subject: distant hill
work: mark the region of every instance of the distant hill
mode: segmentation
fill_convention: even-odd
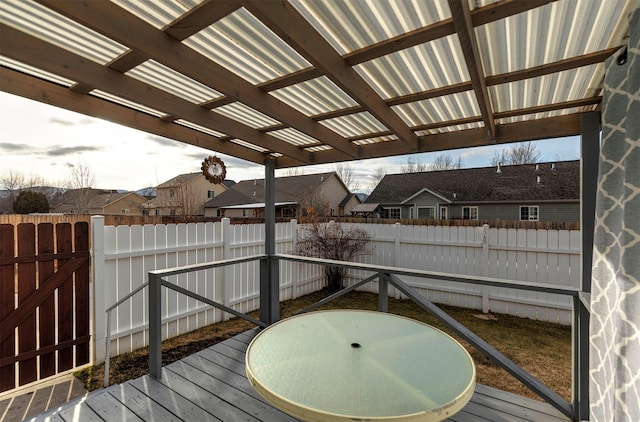
[[[140,189],[136,191],[136,193],[148,199],[156,197],[156,191],[155,187],[146,187]]]

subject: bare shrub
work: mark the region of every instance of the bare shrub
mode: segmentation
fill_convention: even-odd
[[[369,234],[361,228],[333,221],[326,223],[320,223],[317,219],[313,219],[303,230],[303,235],[298,238],[297,249],[298,254],[305,256],[342,261],[350,261],[357,256],[369,254],[368,248],[370,240]],[[336,291],[343,288],[343,281],[347,272],[346,268],[339,266],[325,266],[325,272],[328,281],[327,290]]]

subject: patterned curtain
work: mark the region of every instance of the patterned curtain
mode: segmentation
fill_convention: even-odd
[[[602,113],[602,141],[599,165],[592,284],[590,329],[590,401],[591,421],[611,422],[616,421],[640,422],[640,9],[636,9],[630,17],[630,36],[627,48],[608,59],[606,63]]]

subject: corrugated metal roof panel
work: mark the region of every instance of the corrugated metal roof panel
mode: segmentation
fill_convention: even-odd
[[[223,137],[226,135],[225,134],[208,128],[188,121],[183,119],[178,119],[173,122],[175,123],[204,133],[217,137]]]
[[[415,126],[451,120],[455,120],[479,115],[480,113],[477,101],[472,91],[467,91],[462,93],[439,97],[421,101],[398,105],[392,107],[402,118],[408,125]]]
[[[95,96],[115,103],[120,104],[132,109],[143,112],[156,117],[162,117],[167,114],[162,112],[146,106],[123,98],[101,90],[95,89],[90,92],[90,94]]]
[[[364,145],[375,144],[385,142],[398,141],[398,138],[394,135],[390,135],[386,136],[383,136],[371,138],[357,140],[352,142],[356,145]]]
[[[27,74],[61,85],[68,87],[75,85],[75,81],[42,70],[11,59],[0,55],[0,65]]]
[[[368,112],[360,113],[324,120],[321,123],[344,137],[350,137],[385,131],[388,129]]]
[[[326,77],[317,78],[270,92],[271,95],[288,104],[305,114],[310,116],[351,107],[357,105],[355,101]]]
[[[182,42],[236,74],[254,84],[265,82],[310,66],[306,60],[245,9],[238,10]]]
[[[450,17],[450,12],[446,0],[432,0],[428,1],[418,0],[393,1],[327,0],[291,0],[292,4],[341,55],[357,50],[376,43]]]
[[[1,22],[89,59],[100,64],[106,64],[129,49],[120,44],[89,29],[31,0],[1,0],[0,5],[0,22]]]
[[[268,132],[269,134],[284,140],[293,145],[300,146],[319,144],[317,140],[295,129],[291,128],[284,129]]]
[[[113,2],[154,26],[158,29],[161,29],[202,2],[204,0],[164,0],[161,2],[157,2],[134,0],[110,0]]]
[[[469,75],[464,62],[464,58],[456,35],[435,40],[429,43],[410,48],[375,59],[353,67],[366,81],[370,83],[382,98],[387,99],[455,84],[469,80]]]
[[[125,73],[127,75],[175,95],[197,104],[210,100],[221,97],[222,94],[153,60],[148,60]]]
[[[269,117],[239,102],[236,102],[212,109],[212,111],[218,113],[235,120],[243,123],[255,129],[265,127],[271,126],[281,123],[276,120]]]
[[[593,1],[589,0],[554,1],[544,6],[481,26],[475,28],[481,54],[484,71],[488,76],[525,69],[608,48],[619,44],[620,40],[610,40],[604,35],[612,33],[618,21],[618,17],[625,6],[625,0]],[[580,32],[574,28],[584,28]]]
[[[257,145],[248,142],[243,140],[237,139],[233,139],[229,141],[229,142],[249,148],[253,150],[258,151],[264,153],[268,151],[268,149],[266,149]]]

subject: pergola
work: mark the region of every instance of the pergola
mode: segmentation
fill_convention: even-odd
[[[597,171],[600,134],[600,106],[603,96],[606,59],[618,53],[629,37],[628,15],[640,5],[637,0],[580,1],[576,0],[280,0],[156,0],[70,1],[48,0],[3,0],[0,4],[0,88],[4,91],[264,165],[267,188],[266,254],[274,254],[274,169],[524,141],[582,135],[583,291],[590,292]],[[278,319],[276,282],[263,289],[263,321]],[[276,279],[277,264],[267,270]]]

